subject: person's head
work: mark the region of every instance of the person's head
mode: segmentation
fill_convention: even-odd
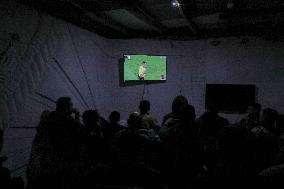
[[[131,113],[127,121],[128,125],[129,128],[132,129],[137,129],[139,128],[140,120],[139,113],[137,112],[133,112],[135,113]]]
[[[183,107],[184,106],[188,105],[188,101],[187,98],[181,95],[177,96],[176,96],[173,101],[172,104],[172,112],[175,114],[179,114],[181,110]]]
[[[140,113],[142,114],[146,114],[150,109],[150,102],[146,100],[142,100],[141,102],[140,100],[139,110],[140,108]]]
[[[61,97],[57,100],[56,105],[56,111],[63,114],[67,115],[71,115],[73,107],[73,105],[70,97]]]
[[[48,118],[50,114],[50,111],[49,110],[45,110],[41,113],[40,120],[41,122],[45,122]]]
[[[99,112],[98,114],[97,110],[88,110],[84,112],[82,118],[83,118],[83,122],[85,126],[89,127],[92,126],[96,126],[97,124],[97,122],[99,118]]]
[[[195,108],[191,105],[188,104],[188,105],[182,107],[181,112],[181,119],[183,122],[190,123],[194,122],[196,117],[195,110]]]
[[[278,118],[278,112],[276,110],[269,108],[265,108],[262,113],[261,120],[262,125],[267,128],[270,129],[273,127],[276,122]]]
[[[147,67],[147,63],[148,62],[144,61],[140,64],[144,67]]]
[[[261,105],[259,103],[255,103],[255,102],[251,104],[250,104],[247,109],[247,113],[250,114],[260,114],[261,110]]]
[[[109,119],[110,123],[115,123],[115,124],[119,122],[120,118],[120,113],[118,111],[114,111],[110,113],[112,114],[109,115]]]

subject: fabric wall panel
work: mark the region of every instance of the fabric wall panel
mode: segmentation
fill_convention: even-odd
[[[3,128],[4,132],[5,130],[8,126],[10,117],[7,103],[6,102],[2,102],[1,104],[0,102],[0,122],[1,120],[0,125],[2,130]]]

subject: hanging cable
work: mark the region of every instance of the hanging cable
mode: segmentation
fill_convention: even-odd
[[[86,108],[90,109],[89,105],[88,104],[84,98],[80,91],[76,86],[69,76],[60,64],[54,57],[53,59],[54,61],[65,76],[69,82],[73,87],[79,95],[81,98],[83,102],[86,107]]]
[[[79,53],[76,45],[75,44],[74,38],[70,29],[69,24],[67,26],[69,32],[73,47],[76,53],[77,58],[79,62],[83,72],[84,78],[87,84],[90,95],[92,99],[91,99],[93,107],[95,107],[94,98],[94,96],[89,83],[86,72],[84,68],[83,64],[79,55]]]
[[[145,89],[146,85],[144,81],[144,83],[142,93],[141,101],[142,100],[144,100],[145,93]]]
[[[184,64],[180,64],[180,73],[179,71],[180,75],[180,86],[179,95],[183,94],[182,93],[183,87],[183,70],[184,70],[182,65]]]
[[[149,86],[147,82],[146,87],[146,92],[148,93],[146,93],[149,100]]]

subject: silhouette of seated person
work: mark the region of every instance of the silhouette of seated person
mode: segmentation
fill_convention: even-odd
[[[228,126],[229,127],[225,127],[218,133],[217,138],[217,142],[218,160],[217,167],[215,175],[218,176],[224,177],[228,179],[232,179],[239,178],[243,176],[243,172],[242,167],[243,159],[246,154],[245,155],[246,135],[246,131],[238,127],[234,127]]]
[[[279,143],[279,150],[276,157],[275,162],[276,166],[278,164],[284,164],[284,115],[282,114],[281,113],[278,117],[276,125],[276,129],[278,133]]]
[[[271,136],[275,134],[276,127],[276,123],[278,118],[278,113],[276,110],[269,108],[267,108],[263,110],[260,122],[258,126],[254,127],[251,131],[253,133],[258,136],[263,135],[271,135]]]
[[[206,107],[206,112],[202,115],[197,120],[200,126],[200,137],[202,149],[202,155],[205,169],[209,175],[214,175],[217,167],[216,166],[218,158],[217,149],[216,143],[217,135],[221,129],[230,124],[229,123],[225,118],[224,118],[218,115],[218,109],[216,105],[215,104],[211,104]]]
[[[197,119],[197,120],[200,125],[201,126],[200,131],[203,136],[209,136],[216,137],[217,133],[223,128],[229,124],[228,120],[218,115],[219,111],[218,110],[218,106],[215,104],[211,104],[206,107],[206,112]]]
[[[175,178],[175,185],[179,185],[179,188],[184,188],[196,177],[197,173],[201,167],[200,155],[199,132],[199,127],[195,120],[196,116],[195,112],[195,108],[191,105],[186,105],[181,108],[180,113],[180,121],[172,130],[172,138],[173,136],[172,144],[174,144],[173,149],[171,150],[174,154],[173,163],[174,170],[172,174],[172,178]]]
[[[84,127],[87,132],[88,135],[91,136],[95,136],[101,138],[103,138],[102,126],[101,125],[99,113],[95,110],[88,110],[84,112],[82,118],[83,116],[83,122],[85,127]]]
[[[115,147],[117,159],[116,168],[116,169],[117,180],[121,180],[121,182],[125,182],[125,179],[128,179],[128,175],[131,178],[130,176],[135,176],[136,172],[136,169],[132,170],[132,168],[137,167],[136,165],[138,161],[141,151],[141,145],[142,147],[141,139],[139,135],[139,129],[140,125],[139,120],[139,113],[137,112],[133,112],[135,113],[131,113],[127,121],[127,128],[120,131],[115,135],[116,139],[116,149]],[[124,174],[124,176],[121,175]]]
[[[45,172],[48,172],[47,177],[51,176],[56,179],[60,178],[61,185],[65,187],[71,187],[75,181],[78,176],[80,167],[80,159],[82,143],[83,138],[82,125],[80,122],[80,115],[79,111],[73,108],[73,104],[70,97],[60,97],[56,103],[56,110],[51,112],[45,122],[46,126],[47,137],[49,149],[49,153],[44,157],[47,159],[45,167],[50,170]]]
[[[49,117],[50,113],[50,111],[46,110],[44,111],[43,111],[40,118],[40,122],[36,130],[36,134],[33,140],[32,145],[31,154],[29,162],[27,166],[27,170],[26,172],[28,183],[33,182],[33,180],[42,175],[49,174],[47,173],[53,172],[52,168],[54,171],[55,167],[52,167],[53,163],[52,156],[53,152],[50,145],[49,146],[48,137],[48,130],[47,121]]]
[[[252,103],[252,104],[248,106],[246,113],[243,119],[238,123],[239,127],[248,131],[249,131],[254,128],[254,127],[259,126],[260,118],[261,109],[261,105],[257,103]]]
[[[0,155],[0,188],[10,188],[11,184],[10,170],[2,166],[4,165],[2,165],[7,159],[7,157],[1,157]],[[2,151],[3,141],[3,134],[4,134],[2,130],[0,128],[0,152]]]
[[[127,122],[129,126],[125,129],[120,131],[116,134],[116,141],[117,139],[116,145],[117,163],[116,174],[121,182],[128,184],[146,183],[150,177],[158,173],[148,164],[147,159],[147,147],[151,141],[140,132],[141,125],[141,119],[139,113],[135,112],[129,115]]]
[[[276,124],[275,132],[276,132],[275,134],[282,140],[284,140],[284,114],[279,114],[277,119]]]
[[[147,100],[142,100],[139,105],[140,115],[140,128],[143,129],[149,130],[152,129],[157,132],[159,129],[159,124],[156,118],[153,117],[150,113],[150,107],[151,105],[149,101]]]
[[[85,144],[83,155],[83,162],[85,169],[88,174],[87,177],[96,177],[97,182],[105,182],[104,178],[106,173],[110,168],[111,159],[111,155],[109,146],[104,136],[102,129],[102,124],[101,118],[97,110],[88,110],[83,113],[83,119],[85,134],[84,142]]]
[[[110,128],[109,123],[106,119],[101,116],[98,110],[99,109],[96,109],[92,110],[88,110],[85,112],[89,111],[91,112],[93,111],[92,115],[93,114],[96,112],[97,115],[96,116],[97,122],[96,120],[97,124],[101,127],[99,127],[101,132],[102,132],[102,136],[107,139],[109,139],[111,136],[111,132]]]
[[[170,127],[176,124],[176,122],[178,122],[180,118],[180,114],[181,110],[184,106],[188,105],[188,101],[187,98],[181,95],[175,97],[172,103],[172,112],[165,115],[162,122],[162,126],[165,126]]]
[[[3,189],[24,189],[24,182],[22,178],[20,177],[12,177],[10,176],[11,174],[10,170],[7,168],[3,167],[3,163],[8,159],[6,156],[0,156],[0,188]],[[3,137],[4,133],[2,129],[0,129],[0,153],[1,153],[3,145]]]
[[[85,137],[86,143],[86,157],[88,162],[93,166],[95,166],[102,158],[102,154],[103,142],[104,144],[103,138],[104,138],[101,126],[100,119],[98,112],[95,110],[88,110],[83,113],[83,121],[85,130],[86,138]]]
[[[277,164],[279,165],[274,165],[263,170],[258,174],[259,178],[261,178],[266,181],[267,184],[266,185],[262,185],[263,188],[283,188],[284,186],[283,182],[284,170],[284,164]]]
[[[249,139],[247,146],[249,153],[250,154],[246,160],[247,161],[246,165],[248,168],[250,174],[257,174],[264,169],[274,165],[277,154],[279,150],[278,145],[279,147],[279,141],[275,135],[274,130],[276,122],[278,115],[278,111],[268,108],[263,110],[259,126],[253,128],[251,131],[248,139]]]
[[[82,126],[80,122],[80,115],[79,111],[73,108],[73,104],[70,97],[62,97],[57,100],[56,105],[56,111],[51,112],[47,121],[49,134],[49,140],[51,144],[55,149],[57,154],[62,158],[68,160],[77,161],[78,156],[79,154],[81,138],[80,134],[82,134]]]
[[[114,137],[116,133],[117,133],[123,129],[125,129],[125,127],[119,124],[120,118],[120,113],[117,111],[112,111],[110,115],[109,116],[109,130],[110,130],[109,132],[111,137]]]

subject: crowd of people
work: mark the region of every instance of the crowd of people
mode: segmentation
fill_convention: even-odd
[[[262,109],[260,104],[254,103],[249,106],[244,117],[236,123],[232,124],[218,114],[218,108],[213,104],[208,106],[205,113],[196,119],[195,109],[184,96],[178,96],[173,99],[171,113],[165,115],[160,125],[150,111],[151,105],[149,101],[145,100],[140,101],[139,108],[140,112],[134,112],[129,115],[126,126],[120,125],[120,112],[112,111],[107,120],[100,116],[98,110],[87,110],[81,115],[73,106],[70,97],[62,97],[57,100],[55,111],[43,111],[32,146],[31,156],[27,169],[27,189],[48,188],[72,189],[77,188],[115,188],[119,186],[147,188],[185,188],[222,187],[238,188],[251,186],[261,188],[266,188],[281,183],[281,178],[284,174],[284,117],[275,110],[270,108]],[[4,169],[1,164],[1,171],[0,178],[4,178]]]

